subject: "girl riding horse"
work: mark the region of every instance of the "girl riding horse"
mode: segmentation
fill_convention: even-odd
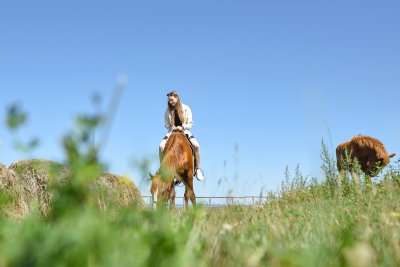
[[[168,130],[167,134],[163,139],[159,146],[160,163],[163,157],[164,148],[171,133],[173,131],[176,129],[183,132],[188,138],[193,148],[195,155],[195,175],[200,182],[204,179],[204,174],[200,167],[200,149],[199,144],[193,135],[190,131],[193,125],[192,114],[190,107],[186,105],[181,103],[179,95],[177,91],[173,91],[167,94],[168,100],[168,106],[165,112],[164,121],[165,126]]]

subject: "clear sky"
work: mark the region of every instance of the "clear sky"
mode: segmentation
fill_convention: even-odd
[[[222,1],[71,1],[3,1],[0,6],[0,114],[3,121],[9,104],[18,103],[29,115],[28,124],[16,134],[23,141],[36,136],[42,142],[30,155],[21,155],[12,148],[13,137],[2,122],[0,129],[0,162],[7,165],[21,158],[34,157],[60,161],[64,159],[60,143],[61,136],[72,127],[74,115],[95,112],[91,99],[96,93],[102,96],[102,110],[106,110],[111,99],[117,76],[123,73],[130,78],[119,104],[107,143],[102,152],[102,159],[108,163],[111,172],[130,176],[144,194],[148,194],[149,185],[141,182],[141,175],[133,162],[149,158],[153,159],[151,171],[156,171],[158,146],[165,133],[163,117],[166,106],[166,93],[171,90],[179,90],[182,102],[191,106],[195,125],[192,130],[202,148],[202,166],[207,177],[203,182],[194,182],[197,195],[225,195],[230,191],[235,195],[257,195],[262,190],[275,190],[282,182],[286,165],[293,174],[298,163],[304,175],[320,177],[320,144],[323,137],[332,153],[338,144],[357,134],[369,135],[381,139],[389,153],[400,153],[400,107],[400,1]]]

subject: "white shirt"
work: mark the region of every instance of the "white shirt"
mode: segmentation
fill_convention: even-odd
[[[182,109],[186,120],[186,123],[181,125],[184,128],[185,132],[192,128],[193,124],[192,113],[189,107],[190,106],[188,106],[184,104],[180,104],[182,105]],[[164,120],[164,124],[166,128],[170,131],[172,130],[171,123],[171,115],[168,108],[167,108],[165,112]]]

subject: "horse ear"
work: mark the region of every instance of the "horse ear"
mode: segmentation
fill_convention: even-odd
[[[393,153],[389,155],[389,158],[391,158],[395,156],[397,154],[393,154]]]
[[[150,179],[153,180],[154,176],[149,172]]]

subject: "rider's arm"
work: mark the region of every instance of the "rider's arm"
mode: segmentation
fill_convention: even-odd
[[[192,128],[193,124],[192,113],[189,107],[187,106],[185,106],[185,110],[184,111],[186,118],[186,123],[181,126],[185,129],[183,130],[190,130],[188,129]]]
[[[165,112],[164,118],[164,122],[165,128],[166,128],[170,131],[171,131],[171,127],[169,117],[169,111],[168,108]]]

